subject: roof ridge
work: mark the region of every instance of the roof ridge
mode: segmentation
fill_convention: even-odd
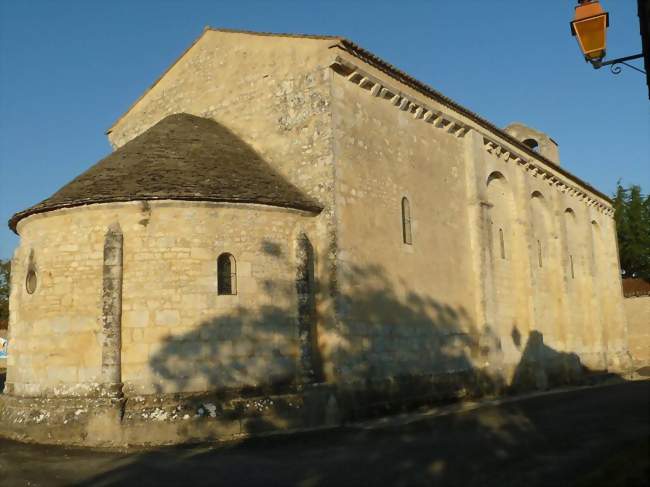
[[[237,33],[254,35],[279,37],[300,38],[331,40],[346,40],[344,37],[336,35],[318,34],[290,33],[280,33],[264,31],[256,31],[241,29],[236,29],[217,27],[205,26],[204,31],[209,31],[231,33]]]

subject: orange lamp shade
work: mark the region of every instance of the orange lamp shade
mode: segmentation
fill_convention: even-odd
[[[605,57],[606,49],[606,30],[609,25],[609,14],[603,10],[598,0],[587,0],[580,3],[575,8],[575,17],[571,24],[572,35],[578,38],[579,47],[588,61],[600,61]]]

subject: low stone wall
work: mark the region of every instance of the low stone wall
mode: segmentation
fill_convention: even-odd
[[[333,427],[346,423],[427,406],[539,388],[539,367],[532,376],[524,366],[519,372],[522,382],[516,390],[495,378],[494,371],[477,369],[433,375],[400,377],[363,383],[315,384],[300,387],[288,386],[283,389],[243,389],[199,394],[158,394],[120,398],[72,398],[18,397],[0,393],[0,436],[27,442],[115,448],[233,440],[273,432],[288,432]],[[587,374],[584,368],[575,369],[566,361],[564,374],[546,374],[542,388],[571,384],[583,384],[597,380]]]
[[[624,300],[624,307],[628,323],[628,330],[629,350],[636,367],[640,367],[650,365],[650,295],[638,296],[626,297]]]

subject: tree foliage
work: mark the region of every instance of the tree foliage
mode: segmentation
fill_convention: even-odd
[[[634,185],[625,188],[618,182],[614,202],[616,225],[620,258],[621,270],[625,277],[638,277],[650,279],[650,196],[643,194],[640,186]]]
[[[0,259],[0,322],[8,320],[9,314],[9,296],[10,276],[11,264],[10,260],[6,260]]]

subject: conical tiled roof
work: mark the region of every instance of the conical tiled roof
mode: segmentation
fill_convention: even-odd
[[[213,120],[182,113],[168,116],[146,131],[115,151],[69,183],[49,198],[30,208],[14,215],[8,225],[15,231],[18,221],[32,214],[63,208],[98,203],[167,199],[201,201],[255,203],[318,212],[323,208],[281,176],[249,146],[229,130]]]

